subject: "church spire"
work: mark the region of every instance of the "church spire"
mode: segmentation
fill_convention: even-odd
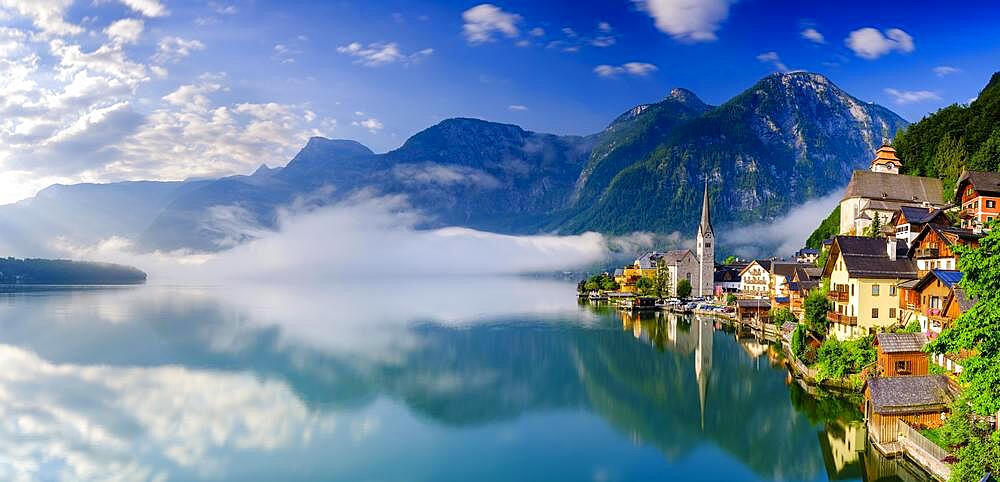
[[[703,207],[700,226],[699,227],[702,234],[712,232],[712,228],[710,218],[710,205],[707,179],[706,179],[704,188]]]

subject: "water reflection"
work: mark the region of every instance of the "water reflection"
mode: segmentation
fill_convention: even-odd
[[[373,286],[189,288],[147,287],[128,290],[9,294],[0,299],[0,407],[5,421],[0,427],[0,478],[100,480],[113,472],[129,480],[316,480],[536,480],[596,478],[606,480],[766,480],[883,479],[901,473],[898,466],[858,449],[854,405],[835,398],[811,395],[787,380],[767,344],[726,331],[714,320],[662,314],[624,315],[612,310],[581,308],[573,304],[572,284],[519,280],[447,280],[401,288],[388,298]]]

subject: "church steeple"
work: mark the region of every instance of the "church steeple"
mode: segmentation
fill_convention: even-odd
[[[713,233],[710,218],[710,205],[708,187],[708,183],[706,179],[704,188],[703,207],[699,229],[699,232],[703,234],[708,233]]]

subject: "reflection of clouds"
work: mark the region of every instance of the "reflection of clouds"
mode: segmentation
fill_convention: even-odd
[[[260,379],[251,374],[195,370],[171,366],[156,368],[124,368],[51,363],[24,349],[0,344],[0,422],[0,475],[5,480],[65,479],[70,480],[155,480],[165,476],[139,461],[148,458],[162,458],[207,476],[224,468],[223,449],[270,451],[295,444],[308,444],[315,433],[332,431],[335,425],[331,416],[313,414],[284,383]]]

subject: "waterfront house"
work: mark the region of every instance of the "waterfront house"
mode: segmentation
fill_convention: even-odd
[[[896,157],[896,152],[892,147],[885,145],[878,149],[869,170],[855,170],[840,204],[840,224],[839,233],[843,235],[860,234],[870,225],[874,216],[878,216],[883,225],[887,225],[895,212],[903,205],[918,205],[939,208],[944,206],[941,179],[898,174],[903,162]]]
[[[958,256],[953,249],[957,246],[978,247],[982,234],[969,229],[933,224],[927,224],[914,239],[907,253],[907,257],[914,259],[920,276],[933,269],[943,269],[950,270],[957,269]]]
[[[741,281],[740,272],[746,267],[746,263],[732,263],[734,264],[723,265],[716,267],[714,275],[715,297],[720,301],[724,301],[727,296],[731,294],[735,295],[739,294]]]
[[[916,280],[910,280],[899,284],[900,304],[900,324],[905,325],[913,321],[919,321],[922,332],[930,334],[938,334],[963,312],[963,306],[968,307],[968,302],[963,291],[957,286],[963,277],[962,272],[955,270],[932,269]]]
[[[769,297],[771,283],[770,272],[772,260],[754,260],[740,271],[740,290],[739,297],[746,299],[764,299]]]
[[[951,222],[946,214],[944,209],[927,206],[902,206],[895,213],[890,223],[894,228],[895,236],[908,246],[911,246],[913,242],[922,231],[926,225],[931,224],[942,226],[950,226]]]
[[[877,351],[877,358],[878,376],[892,377],[897,376],[922,375],[928,374],[928,355],[922,351],[928,340],[923,333],[878,333],[874,341]]]
[[[805,299],[809,294],[813,290],[820,286],[822,273],[822,269],[810,266],[803,266],[796,269],[792,279],[788,284],[789,298],[789,308],[796,317],[800,317],[803,310],[803,304]]]
[[[898,423],[901,419],[915,429],[940,427],[958,391],[945,375],[922,375],[920,376],[872,377],[866,381],[864,389],[864,416],[867,423],[870,438],[878,444],[883,445],[897,442],[898,434]]]
[[[961,227],[972,229],[982,228],[1000,216],[1000,172],[963,171],[957,182],[954,204],[960,207],[960,215],[962,219]]]
[[[887,239],[850,236],[836,236],[822,274],[831,280],[829,296],[832,304],[828,317],[831,322],[831,333],[840,339],[852,339],[897,324],[899,304],[896,287],[900,282],[917,278],[916,266],[899,249],[902,245],[894,236]]]
[[[768,300],[759,298],[754,299],[741,299],[737,300],[736,312],[738,320],[742,323],[752,326],[761,327],[766,324],[770,323],[770,313],[772,306]]]

